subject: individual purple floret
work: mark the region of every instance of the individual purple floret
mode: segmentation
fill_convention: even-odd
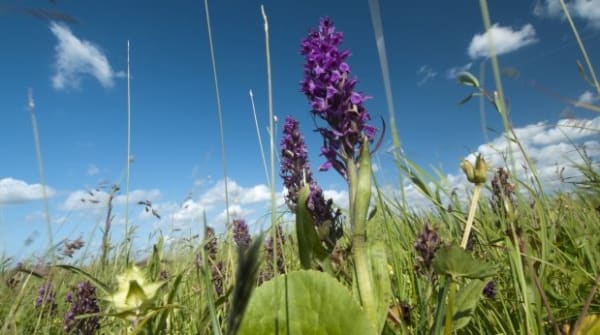
[[[78,284],[76,289],[70,291],[65,298],[66,302],[70,303],[71,307],[64,316],[64,329],[66,333],[83,334],[94,334],[100,329],[99,316],[92,316],[76,319],[77,316],[89,314],[99,313],[100,309],[97,302],[96,289],[89,281],[85,281]]]
[[[233,238],[235,242],[238,247],[245,250],[251,243],[252,240],[249,231],[248,226],[243,219],[234,219],[233,222]]]
[[[323,135],[324,143],[320,153],[328,160],[320,166],[320,170],[327,170],[332,167],[338,171],[344,178],[348,179],[346,165],[346,160],[350,158],[355,161],[365,136],[372,141],[377,130],[366,123],[371,119],[363,104],[369,97],[354,90],[357,80],[350,75],[350,67],[346,61],[350,54],[350,50],[338,50],[338,46],[342,43],[343,37],[342,32],[337,32],[333,23],[329,18],[322,18],[317,31],[311,31],[301,44],[301,54],[305,57],[304,72],[304,78],[301,82],[301,90],[307,97],[312,108],[313,117],[318,117],[327,122],[328,127],[319,127],[315,129]]]

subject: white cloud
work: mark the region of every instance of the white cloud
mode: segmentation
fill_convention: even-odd
[[[68,88],[79,88],[82,77],[89,75],[97,79],[103,87],[112,87],[114,84],[114,79],[117,74],[113,71],[105,54],[96,45],[89,41],[77,38],[65,24],[53,22],[50,25],[50,29],[57,39],[58,43],[55,47],[55,68],[56,72],[52,79],[52,84],[55,89],[60,90]]]
[[[106,208],[109,195],[106,191],[94,191],[94,192],[82,190],[78,190],[70,193],[65,200],[62,205],[62,209],[66,211],[71,211],[84,210]]]
[[[332,199],[334,203],[337,207],[346,208],[348,207],[348,198],[349,196],[347,191],[345,190],[340,191],[332,189],[327,189],[329,190],[323,190],[323,194],[326,200],[328,199]]]
[[[536,33],[534,27],[530,24],[526,24],[519,30],[514,30],[510,27],[504,27],[494,24],[489,31],[482,34],[476,34],[473,38],[468,48],[468,54],[471,59],[484,58],[490,56],[490,47],[488,41],[488,33],[491,34],[495,49],[496,54],[500,55],[516,51],[521,48],[534,43],[537,42]]]
[[[43,188],[41,184],[28,184],[24,181],[8,177],[0,179],[0,204],[12,204],[23,203],[35,200],[43,199]],[[51,187],[46,187],[46,193],[47,197],[51,197],[56,193]]]
[[[599,99],[597,95],[596,95],[592,92],[588,90],[585,91],[585,92],[580,95],[577,102],[579,103],[592,104],[599,101]]]
[[[535,165],[537,173],[546,193],[550,193],[559,189],[568,189],[568,185],[563,183],[562,178],[569,182],[581,178],[581,174],[574,165],[583,163],[582,152],[596,162],[600,161],[600,142],[597,135],[600,130],[600,116],[593,119],[563,119],[554,124],[546,122],[541,122],[514,129],[528,156]],[[525,160],[515,144],[506,140],[505,133],[486,144],[481,144],[476,151],[465,157],[473,163],[476,155],[481,153],[490,166],[489,181],[495,169],[501,167],[510,167],[510,163],[506,163],[509,147],[514,155],[516,171],[516,177],[523,182],[528,182],[531,178],[531,171],[525,168]],[[467,199],[467,187],[470,187],[463,173],[459,170],[457,161],[456,172],[447,174],[445,178],[445,188],[447,192],[456,191],[460,199]],[[418,211],[432,208],[432,204],[415,185],[408,183],[404,187],[404,194],[411,209]],[[400,190],[394,185],[385,185],[383,191],[394,199],[400,199]],[[428,183],[429,188],[435,190],[433,183]],[[577,144],[576,148],[573,143]]]
[[[420,78],[418,82],[417,83],[418,86],[422,86],[430,80],[436,77],[438,73],[433,70],[429,65],[422,65],[416,73],[419,78]]]
[[[96,165],[92,164],[90,164],[87,169],[86,174],[89,176],[93,176],[97,175],[100,171],[98,167]]]
[[[587,22],[591,26],[597,29],[600,29],[600,0],[575,0],[573,1],[565,1],[565,3],[569,12],[572,17],[581,19]],[[536,3],[533,13],[538,16],[555,17],[563,18],[564,16],[561,4],[559,0],[543,0]]]
[[[149,190],[134,190],[129,193],[129,204],[136,204],[141,201],[145,201],[147,200],[153,202],[161,197],[161,192],[157,189],[153,189]],[[127,198],[125,194],[120,194],[114,198],[114,203],[125,205]]]
[[[462,66],[453,67],[451,68],[446,71],[446,77],[449,79],[456,79],[459,73],[467,71],[470,70],[472,66],[472,62],[470,62]]]

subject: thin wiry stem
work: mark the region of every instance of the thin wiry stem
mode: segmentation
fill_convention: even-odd
[[[127,257],[126,261],[126,265],[128,264],[129,254],[129,209],[129,198],[130,176],[131,154],[131,105],[130,64],[130,43],[127,39],[127,149],[126,172],[125,211],[125,243],[127,252],[126,253]]]
[[[270,183],[271,193],[271,225],[273,245],[273,267],[274,271],[277,271],[277,265],[278,253],[282,251],[277,241],[277,228],[275,182],[275,176],[276,172],[275,167],[275,133],[274,129],[275,123],[275,116],[273,115],[272,92],[271,60],[270,57],[270,44],[268,19],[263,5],[261,5],[261,12],[264,24],[265,40],[265,46],[267,69],[268,99],[270,139],[270,149],[271,177]],[[278,303],[280,299],[276,298],[275,301],[275,310],[276,316],[274,325],[276,334],[279,332],[279,321],[277,312],[279,309]],[[279,297],[279,288],[278,281],[276,281],[274,287],[276,297]]]
[[[380,10],[378,0],[369,0],[369,5],[374,32],[381,68],[389,117],[389,121],[392,134],[392,140],[394,149],[393,152],[394,158],[397,164],[400,164],[400,155],[402,151],[400,139],[395,120],[395,109],[393,99],[390,76],[384,37]],[[407,206],[404,187],[400,188],[402,203]],[[402,174],[399,174],[400,181],[400,185],[404,185]]]
[[[584,45],[582,41],[571,17],[568,9],[565,4],[564,0],[560,0],[561,6],[566,17],[566,18],[570,25],[579,47],[582,53],[590,74],[592,78],[594,85],[597,91],[598,96],[600,96],[600,85],[598,81],[594,70]]]
[[[270,187],[270,182],[268,170],[266,161],[265,154],[259,127],[255,105],[254,99],[253,92],[252,90],[249,90],[249,94],[251,102],[252,110],[254,118],[260,150],[261,156],[263,162],[263,166],[265,171],[265,175],[267,182]]]
[[[225,207],[226,215],[226,225],[229,225],[230,221],[228,186],[227,163],[226,158],[225,141],[222,110],[220,96],[216,63],[210,20],[210,16],[208,4],[208,0],[204,0],[205,10],[210,49],[214,83],[215,87],[217,109],[219,120],[220,135],[221,147],[222,165],[224,180],[225,201],[226,209]]]
[[[56,259],[56,255],[54,251],[53,235],[52,231],[51,220],[48,203],[47,188],[44,175],[43,163],[42,159],[37,122],[35,111],[35,106],[32,89],[28,89],[28,108],[31,118],[34,140],[36,155],[38,166],[38,170],[42,192],[45,219],[47,226],[48,238],[49,244],[48,251],[51,255],[52,262],[55,263]]]

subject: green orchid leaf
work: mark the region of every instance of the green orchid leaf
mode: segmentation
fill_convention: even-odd
[[[432,264],[435,271],[439,274],[448,275],[455,280],[459,278],[482,279],[490,277],[494,275],[496,271],[494,266],[480,259],[474,258],[472,254],[456,245],[451,245],[440,248],[436,253]]]
[[[372,319],[376,320],[377,324],[375,326],[378,334],[382,332],[386,322],[389,306],[390,299],[392,295],[391,290],[391,286],[385,247],[382,243],[375,243],[369,247],[369,253],[372,270],[372,274],[376,297],[377,306],[376,307],[376,314]]]
[[[348,289],[328,274],[312,270],[292,272],[278,277],[257,288],[251,299],[239,330],[238,335],[300,334],[325,335],[375,335],[375,331],[361,308],[351,295]]]
[[[296,210],[296,230],[298,242],[298,249],[300,261],[303,269],[311,269],[313,260],[324,263],[327,262],[328,254],[323,246],[315,228],[314,220],[307,206],[308,199],[310,194],[309,185],[305,185],[299,190],[298,197],[298,204]]]

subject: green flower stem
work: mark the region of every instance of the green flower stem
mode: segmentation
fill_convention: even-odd
[[[369,260],[367,234],[367,217],[371,194],[371,159],[368,146],[368,141],[366,138],[363,142],[359,159],[360,164],[357,171],[353,159],[347,159],[348,174],[350,189],[350,219],[352,230],[352,243],[355,271],[360,300],[361,304],[370,320],[375,324],[377,319],[376,310],[376,304]]]
[[[452,334],[452,323],[454,312],[454,303],[456,295],[457,285],[452,278],[449,278],[450,282],[450,286],[448,296],[448,301],[446,315],[445,320],[445,324],[444,335],[448,335]]]
[[[473,197],[471,203],[467,221],[460,246],[464,249],[466,248],[471,230],[472,230],[474,218],[481,191],[483,184],[475,184],[475,188],[473,193]]]

